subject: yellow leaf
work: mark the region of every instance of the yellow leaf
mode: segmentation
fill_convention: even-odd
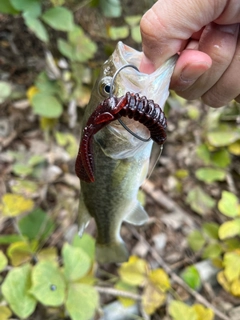
[[[230,284],[227,280],[224,274],[224,271],[220,271],[217,275],[217,279],[219,283],[224,289],[225,291],[229,292],[231,291]]]
[[[9,308],[5,306],[0,306],[0,320],[6,320],[10,318],[12,314],[11,310]]]
[[[131,293],[137,293],[137,288],[134,286],[127,284],[122,281],[118,281],[114,287],[119,290],[124,291]],[[128,298],[126,298],[119,296],[118,299],[125,308],[129,307],[135,304],[136,302],[135,300]]]
[[[204,307],[203,305],[199,304],[194,304],[192,308],[194,309],[198,317],[197,320],[213,320],[214,318],[214,314],[212,310]]]
[[[122,280],[127,283],[131,285],[142,285],[144,282],[146,278],[148,270],[148,265],[146,261],[135,256],[131,256],[128,262],[123,263],[119,269],[119,274]]]
[[[163,269],[160,268],[149,272],[149,279],[157,289],[163,292],[165,292],[170,289],[171,285],[170,284],[169,278],[167,274]]]
[[[55,262],[57,263],[58,258],[57,249],[56,247],[48,247],[50,248],[43,249],[38,253],[37,257],[39,261],[43,261],[45,260]]]
[[[240,277],[240,250],[234,250],[236,251],[226,253],[224,256],[223,262],[224,268],[225,266],[224,274],[226,278],[229,282],[231,282],[236,279]]]
[[[39,89],[35,86],[30,86],[32,87],[28,87],[30,88],[28,89],[26,94],[29,101],[32,102],[32,99],[35,94],[39,92]]]
[[[1,207],[3,215],[10,217],[16,216],[26,212],[32,210],[34,206],[34,202],[30,199],[25,198],[22,195],[7,193],[2,197],[1,202],[2,200],[2,205]]]
[[[58,119],[54,118],[52,118],[40,117],[40,126],[43,131],[52,130],[54,128],[58,121]]]
[[[36,250],[37,246],[37,242],[35,241],[34,241],[31,243],[26,242],[22,241],[20,241],[12,244],[8,247],[7,254],[11,261],[11,264],[15,267],[27,262],[31,260],[33,256],[33,254]]]
[[[229,152],[237,156],[239,156],[240,154],[240,140],[237,140],[237,141],[229,145],[228,148]]]
[[[142,304],[144,309],[146,313],[150,315],[154,313],[156,309],[163,305],[165,303],[166,297],[165,293],[162,292],[158,290],[155,286],[150,283],[145,287],[142,298]]]
[[[193,308],[185,304],[184,302],[180,301],[173,300],[170,302],[169,309],[169,313],[173,320],[198,320],[198,316]],[[203,320],[202,318],[201,320]]]
[[[1,249],[0,252],[0,272],[4,270],[8,263],[7,257],[5,255]],[[0,319],[1,320],[1,317]]]
[[[240,279],[236,279],[232,282],[231,287],[231,293],[235,296],[240,297]]]

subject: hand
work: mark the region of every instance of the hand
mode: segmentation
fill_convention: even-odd
[[[215,107],[223,106],[233,99],[240,102],[240,34],[239,30],[240,16],[240,0],[158,0],[148,12],[143,16],[140,24],[142,36],[142,42],[144,55],[140,67],[141,72],[151,73],[161,65],[170,57],[176,53],[180,53],[172,78],[170,87],[176,91],[179,95],[187,99],[195,99],[201,97],[204,102],[209,105]]]

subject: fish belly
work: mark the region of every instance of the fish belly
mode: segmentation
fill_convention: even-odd
[[[120,233],[121,224],[125,220],[134,224],[143,224],[148,218],[147,214],[143,208],[139,203],[137,199],[138,190],[141,183],[143,173],[144,167],[147,161],[141,161],[141,159],[134,157],[127,159],[116,160],[106,156],[98,145],[94,142],[95,166],[95,182],[91,183],[81,182],[81,196],[79,210],[79,216],[80,232],[83,231],[90,217],[94,217],[97,228],[97,241],[96,254],[98,262],[122,262],[128,260],[128,252],[121,238]]]

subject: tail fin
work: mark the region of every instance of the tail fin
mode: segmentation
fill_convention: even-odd
[[[112,262],[117,263],[124,262],[128,260],[129,254],[123,242],[118,242],[116,243],[103,245],[101,244],[97,244],[96,249],[96,260],[101,263],[110,263]]]

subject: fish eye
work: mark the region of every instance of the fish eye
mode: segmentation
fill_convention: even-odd
[[[110,93],[111,82],[112,78],[110,77],[106,77],[104,78],[100,81],[99,88],[99,93],[104,97],[108,97]]]

